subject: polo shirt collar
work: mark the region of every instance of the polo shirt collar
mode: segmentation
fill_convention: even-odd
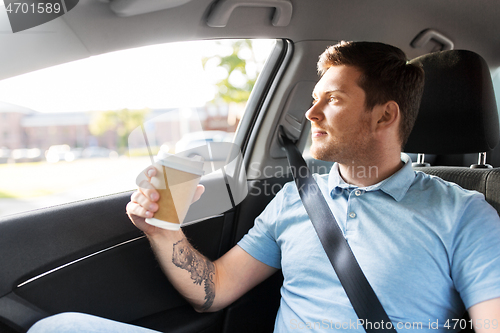
[[[415,175],[412,166],[411,160],[409,156],[401,152],[401,159],[404,164],[404,166],[394,174],[378,183],[367,187],[361,187],[358,189],[365,191],[373,191],[380,190],[389,195],[399,202],[405,195],[413,182]],[[340,175],[338,163],[335,163],[330,170],[328,181],[328,188],[329,192],[332,197],[341,194],[346,189],[358,188],[357,186],[346,183]]]

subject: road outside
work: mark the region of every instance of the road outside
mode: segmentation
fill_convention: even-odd
[[[0,164],[0,218],[12,214],[91,198],[136,189],[135,179],[139,173],[152,163],[149,157],[142,157],[130,158],[122,156],[118,158],[101,158],[76,160],[72,162],[60,162],[53,164],[45,162],[13,164]]]

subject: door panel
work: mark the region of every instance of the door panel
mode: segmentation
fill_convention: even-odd
[[[15,289],[17,285],[35,276],[101,250],[142,235],[129,221],[125,213],[125,206],[130,197],[131,192],[96,199],[83,201],[19,214],[0,219],[0,267],[9,267],[9,269],[0,271],[0,297]]]
[[[56,313],[71,311],[87,313],[125,322],[136,321],[154,314],[163,313],[170,318],[169,311],[188,304],[177,292],[168,281],[157,263],[148,241],[145,237],[141,237],[75,263],[20,287],[15,291],[19,296],[50,313]],[[224,218],[220,217],[185,228],[186,235],[196,244],[200,251],[213,259],[217,257]],[[212,236],[208,242],[206,235]],[[214,320],[219,316],[213,315]]]
[[[180,319],[179,311],[191,319],[184,324],[206,328],[216,327],[221,317],[220,313],[204,315],[197,314],[168,282],[161,271],[147,240],[130,221],[125,213],[125,208],[132,192],[119,194],[16,215],[0,220],[0,250],[4,254],[0,258],[0,267],[9,267],[0,271],[0,321],[20,331],[25,330],[37,320],[47,315],[70,311],[78,311],[127,322],[139,322],[144,325],[158,321],[155,316],[160,314],[171,329],[182,330],[182,322],[171,320],[173,314]],[[232,223],[233,214],[229,212],[186,227],[184,231],[195,246],[210,259],[216,259],[221,251],[227,251],[229,239],[221,240],[224,233],[227,239],[231,234],[231,228],[223,225]],[[17,310],[12,312],[13,304]]]
[[[4,327],[13,327],[20,332],[24,331],[37,320],[52,314],[71,311],[83,312],[168,332],[234,332],[237,327],[246,327],[251,330],[271,331],[279,302],[279,289],[282,277],[278,274],[253,290],[225,310],[214,313],[200,314],[195,312],[170,284],[162,272],[146,239],[132,224],[123,212],[132,192],[120,194],[69,204],[5,218],[0,221],[0,242],[4,256],[0,257],[1,267],[13,267],[1,271],[0,333],[11,333]],[[289,179],[280,178],[263,181],[252,181],[248,182],[250,194],[236,209],[195,224],[183,228],[186,235],[197,249],[211,259],[216,259],[234,245],[253,224],[254,220],[274,195],[254,195],[275,184],[281,185]],[[18,305],[13,312],[13,303]]]

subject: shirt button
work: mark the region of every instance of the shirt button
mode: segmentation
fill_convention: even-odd
[[[350,218],[355,218],[356,216],[357,215],[353,212],[352,211],[349,215]]]
[[[356,196],[359,196],[363,193],[359,190],[356,190],[355,193]]]

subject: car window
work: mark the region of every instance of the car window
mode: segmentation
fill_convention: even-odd
[[[500,111],[500,67],[492,71],[491,76],[492,76],[493,88],[494,88],[497,105],[498,110]]]
[[[136,189],[135,176],[151,163],[151,154],[156,154],[161,148],[173,154],[210,142],[231,142],[256,79],[275,43],[273,40],[214,40],[163,44],[109,53],[41,70],[0,81],[0,216]],[[149,149],[134,144],[134,137],[130,134],[141,127],[148,133]]]

